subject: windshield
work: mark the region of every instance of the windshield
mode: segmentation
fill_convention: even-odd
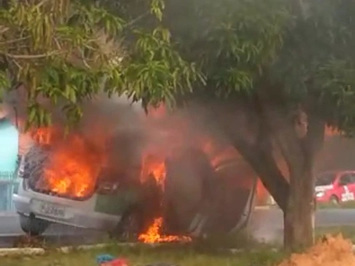
[[[323,186],[330,185],[334,182],[335,176],[335,174],[333,173],[329,174],[326,174],[322,175],[318,178],[317,178],[316,182],[316,186]]]

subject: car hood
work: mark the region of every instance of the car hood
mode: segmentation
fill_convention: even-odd
[[[323,186],[316,186],[315,188],[315,192],[322,192],[328,190],[333,189],[333,185],[327,185]]]

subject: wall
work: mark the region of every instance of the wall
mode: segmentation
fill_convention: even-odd
[[[18,148],[18,133],[16,129],[9,121],[5,119],[1,119],[0,122],[0,211],[8,211],[13,209],[12,198],[12,194],[14,183],[16,183],[16,179],[15,174],[17,158]]]

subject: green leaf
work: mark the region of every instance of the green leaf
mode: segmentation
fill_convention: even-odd
[[[164,8],[165,10],[165,5],[164,0],[152,0],[151,5],[151,13],[160,21],[162,21],[163,13]]]

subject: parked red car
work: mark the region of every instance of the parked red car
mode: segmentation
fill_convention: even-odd
[[[315,185],[315,194],[317,202],[325,203],[326,202],[331,202],[337,204],[342,202],[351,201],[355,200],[354,194],[355,192],[355,170],[350,171],[339,171],[327,172],[323,173],[317,177]]]

